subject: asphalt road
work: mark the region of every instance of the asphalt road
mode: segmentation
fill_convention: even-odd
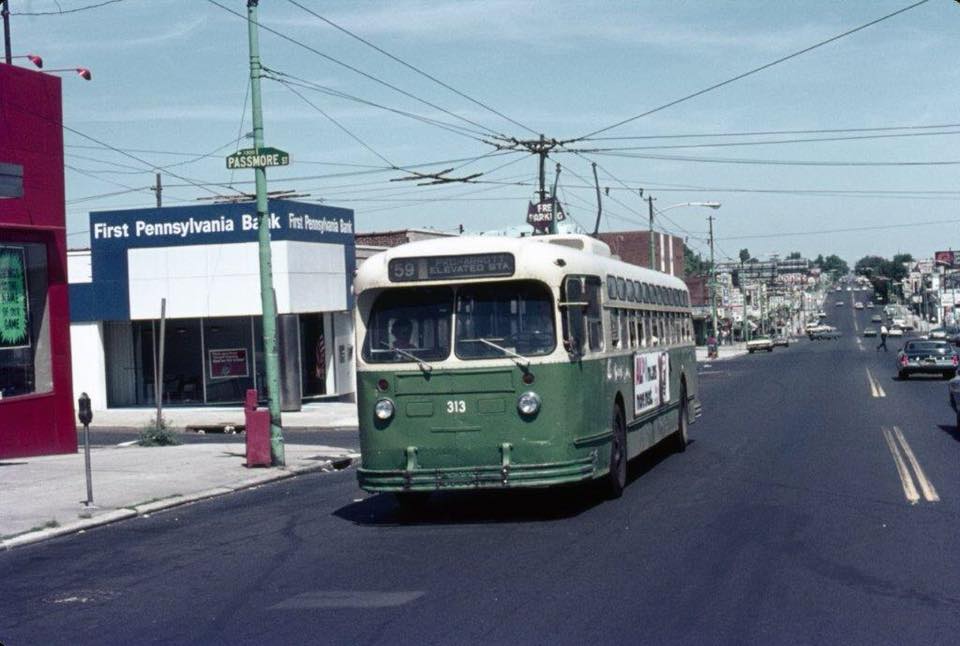
[[[810,342],[704,366],[701,378],[705,416],[691,428],[691,444],[683,455],[655,449],[631,465],[631,482],[620,501],[598,501],[591,491],[437,495],[425,514],[403,517],[389,496],[369,496],[357,490],[353,470],[307,476],[0,554],[0,640],[5,644],[149,643],[248,644],[299,643],[388,644],[512,643],[807,644],[954,644],[960,631],[960,478],[957,473],[960,441],[947,401],[946,382],[937,379],[895,380],[894,343],[886,356],[856,336],[870,312],[854,313],[850,303],[834,308],[832,294],[827,313],[845,335],[838,341]]]

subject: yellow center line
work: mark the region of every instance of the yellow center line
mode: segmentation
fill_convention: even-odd
[[[908,502],[915,505],[919,500],[919,496],[910,473],[904,460],[897,448],[896,444],[890,431],[887,427],[883,427],[882,431],[889,450],[893,457],[898,474],[900,479],[904,494]]]
[[[933,484],[927,477],[920,465],[911,448],[907,442],[901,430],[897,425],[893,427],[894,434],[899,443],[911,466],[926,500],[930,502],[939,502],[940,498]]]

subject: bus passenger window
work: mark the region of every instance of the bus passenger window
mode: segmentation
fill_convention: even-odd
[[[637,347],[636,312],[631,310],[628,316],[629,341],[629,345],[632,349]]]
[[[611,347],[618,348],[616,347],[621,347],[620,324],[620,310],[616,309],[609,309],[610,330],[611,338]]]
[[[603,322],[601,304],[601,282],[599,278],[595,277],[587,277],[585,281],[585,293],[587,304],[586,313],[587,334],[590,351],[599,351],[603,349]]]

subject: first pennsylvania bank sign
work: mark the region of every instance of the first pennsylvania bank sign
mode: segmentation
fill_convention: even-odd
[[[126,320],[130,318],[130,256],[137,253],[146,258],[151,252],[134,252],[139,249],[231,245],[239,243],[256,243],[258,239],[258,220],[254,202],[242,203],[91,212],[90,225],[92,283],[71,285],[71,320]],[[354,219],[352,210],[280,199],[270,199],[268,207],[272,242],[322,243],[324,253],[329,253],[332,245],[339,246],[343,255],[344,279],[342,289],[346,290],[348,305],[352,307],[351,284],[355,264],[354,241]],[[249,273],[256,274],[259,268],[254,264]],[[258,292],[259,284],[252,284],[250,289]],[[283,267],[274,267],[275,271],[284,271]]]

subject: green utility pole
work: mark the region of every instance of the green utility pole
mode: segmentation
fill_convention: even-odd
[[[647,199],[649,214],[649,269],[655,269],[655,260],[654,223],[653,197],[648,195]]]
[[[714,258],[714,245],[713,224],[714,216],[708,216],[709,226],[710,259],[711,261],[711,290],[712,334],[716,339],[718,332],[716,297],[716,270]]]
[[[256,166],[255,171],[256,195],[256,205],[258,220],[259,261],[263,335],[268,401],[270,417],[271,458],[273,466],[285,466],[285,457],[280,408],[279,364],[276,334],[276,305],[272,279],[272,263],[270,241],[270,215],[268,211],[266,174],[264,166]],[[260,81],[261,71],[257,25],[257,9],[259,0],[247,0],[252,113],[254,148],[258,150],[264,147]]]

